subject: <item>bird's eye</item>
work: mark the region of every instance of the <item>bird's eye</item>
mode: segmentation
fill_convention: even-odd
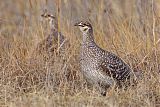
[[[89,28],[85,28],[84,31],[85,31]]]

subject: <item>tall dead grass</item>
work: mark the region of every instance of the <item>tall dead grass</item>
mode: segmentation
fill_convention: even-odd
[[[0,14],[0,104],[3,106],[17,107],[18,106],[28,107],[32,106],[36,107],[67,106],[93,106],[116,107],[160,107],[160,55],[159,17],[159,10],[160,2],[157,0],[151,1],[153,0],[134,0],[130,1],[124,0],[116,1],[118,0],[100,0],[102,1],[94,0],[90,1],[72,0],[59,0],[59,11],[58,15],[59,21],[59,30],[64,34],[66,38],[70,40],[70,47],[66,50],[64,58],[55,55],[50,59],[46,53],[40,55],[33,52],[38,42],[44,39],[47,34],[47,24],[42,22],[39,16],[45,7],[52,13],[57,14],[57,2],[53,0],[39,1],[35,0],[31,1],[15,0],[9,1],[3,0],[0,4],[1,13]],[[88,87],[79,69],[79,65],[78,56],[81,38],[81,35],[79,31],[73,27],[75,22],[83,19],[87,20],[89,19],[93,25],[96,42],[104,49],[108,50],[123,58],[133,69],[137,69],[143,72],[143,78],[139,82],[135,88],[131,87],[127,90],[119,89],[111,89],[105,98],[101,96],[95,91],[97,90]]]

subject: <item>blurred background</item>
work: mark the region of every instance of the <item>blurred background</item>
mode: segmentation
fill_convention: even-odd
[[[113,38],[116,35],[123,35],[120,38],[124,38],[124,35],[132,35],[134,40],[129,42],[133,42],[133,44],[138,42],[136,38],[140,38],[144,41],[147,39],[158,40],[159,36],[159,28],[160,30],[159,21],[159,16],[160,0],[134,0],[130,1],[124,0],[103,0],[99,1],[95,0],[89,1],[91,0],[40,0],[28,0],[24,2],[23,0],[19,0],[5,1],[1,0],[0,7],[1,11],[0,16],[0,21],[1,35],[12,36],[16,33],[22,33],[21,36],[25,36],[25,38],[34,38],[36,35],[27,34],[37,30],[37,26],[39,26],[41,22],[41,18],[40,16],[45,8],[51,13],[57,16],[59,20],[60,26],[60,30],[64,32],[69,37],[75,30],[73,26],[75,22],[82,20],[89,20],[92,24],[94,26],[94,30],[97,38],[100,36],[104,42],[107,42],[109,38]],[[129,34],[123,34],[127,32],[120,32],[121,28],[129,31]],[[15,31],[13,32],[8,32],[8,30]],[[13,35],[6,34],[10,33]],[[123,39],[124,43],[125,43],[124,39]]]
[[[10,23],[18,25],[23,25],[24,21],[27,25],[28,24],[33,26],[34,22],[38,22],[40,18],[40,14],[42,13],[44,9],[48,9],[52,14],[59,15],[61,24],[65,24],[67,26],[71,26],[75,21],[84,19],[85,20],[90,19],[93,24],[96,24],[96,29],[100,29],[105,33],[109,35],[112,33],[111,29],[113,29],[113,24],[116,23],[126,23],[130,21],[130,24],[132,21],[132,26],[136,26],[141,29],[146,30],[146,34],[151,25],[154,17],[156,21],[156,29],[158,29],[159,11],[160,6],[159,5],[160,0],[134,0],[130,1],[124,0],[104,0],[100,1],[94,0],[91,1],[89,0],[39,0],[41,1],[35,0],[29,0],[25,1],[21,0],[3,1],[1,0],[1,7],[0,5],[1,11],[0,15],[1,17],[1,23]]]

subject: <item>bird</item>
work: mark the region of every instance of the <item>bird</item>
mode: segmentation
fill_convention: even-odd
[[[123,84],[131,79],[131,77],[134,77],[134,74],[130,66],[123,60],[119,57],[113,53],[109,51],[107,51],[99,47],[96,43],[94,39],[93,30],[92,25],[87,21],[82,21],[75,23],[75,26],[78,26],[83,35],[82,38],[80,53],[80,67],[81,71],[88,83],[89,83],[96,87],[100,91],[101,95],[105,96],[106,94],[106,90],[110,87],[114,86],[115,84],[119,85]]]
[[[64,51],[65,45],[63,44],[65,44],[67,40],[62,33],[58,31],[58,22],[57,18],[53,15],[47,12],[47,9],[41,16],[42,18],[47,19],[48,22],[49,20],[49,24],[50,30],[49,35],[43,40],[38,43],[36,51],[37,49],[39,53],[43,53],[44,51],[50,54],[51,55],[53,55],[54,51],[56,53]]]

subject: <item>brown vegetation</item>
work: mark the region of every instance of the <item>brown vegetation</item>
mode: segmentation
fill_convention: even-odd
[[[92,0],[44,0],[40,1],[36,0],[2,0],[0,4],[0,84],[0,105],[4,106],[17,107],[21,106],[26,107],[41,107],[45,106],[50,107],[65,106],[69,106],[73,107],[78,106],[88,106],[121,107],[160,107],[160,35],[160,23],[159,12],[160,2],[157,0]],[[81,36],[80,32],[73,27],[74,23],[83,19],[89,19],[94,27],[94,33],[96,41],[100,46],[112,52],[121,57],[134,69],[141,70],[144,76],[139,82],[136,87],[131,87],[127,90],[119,89],[110,89],[106,97],[99,95],[92,87],[88,87],[79,69],[78,55]],[[65,53],[65,60],[57,55],[56,54],[51,58],[46,58],[47,54],[39,55],[33,55],[33,50],[35,49],[38,42],[44,39],[47,32],[47,24],[41,24],[43,23],[40,18],[41,13],[46,8],[52,12],[57,14],[59,23],[58,26],[59,30],[64,34],[64,36],[70,40],[70,46]]]

